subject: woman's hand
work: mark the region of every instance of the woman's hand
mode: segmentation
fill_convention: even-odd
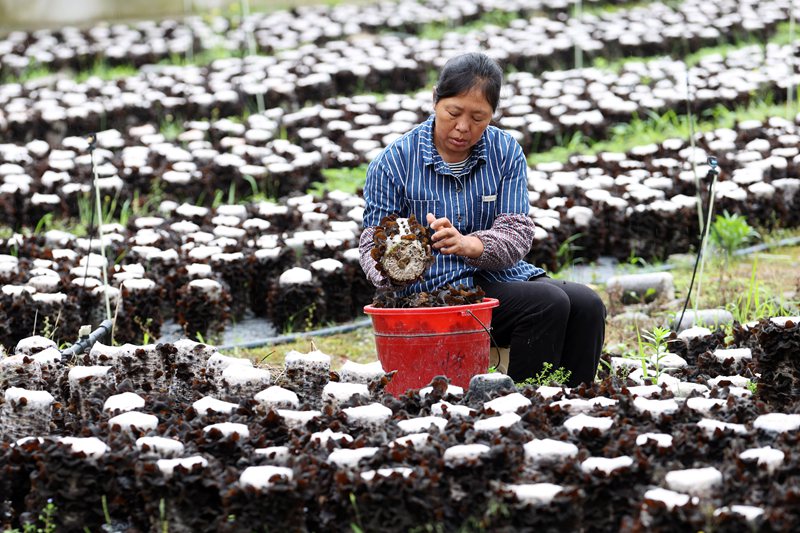
[[[452,224],[448,218],[444,217],[438,219],[431,213],[427,213],[427,221],[433,232],[431,236],[432,246],[435,249],[446,255],[452,254],[475,259],[483,253],[484,247],[483,243],[478,237],[462,235]]]

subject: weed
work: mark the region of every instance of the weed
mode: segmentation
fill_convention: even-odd
[[[350,502],[354,510],[356,523],[351,523],[351,528],[354,533],[364,533],[364,530],[362,526],[362,522],[359,511],[355,494],[351,493],[349,495]]]
[[[104,493],[101,497],[101,501],[104,518],[106,525],[111,526],[111,518],[108,505],[107,497]]]
[[[314,321],[314,318],[316,314],[317,307],[317,303],[313,303],[308,306],[307,311],[305,317],[304,324],[305,328],[304,331],[312,331],[316,325]]]
[[[44,316],[42,325],[40,335],[54,341],[56,332],[58,329],[58,325],[60,321],[61,311],[60,309],[53,324],[50,323],[50,316]]]
[[[648,372],[648,362],[654,366],[655,373],[653,378],[656,382],[661,374],[660,363],[661,359],[668,353],[667,346],[668,341],[671,334],[671,329],[657,326],[650,332],[646,332],[642,334],[637,327],[638,358],[641,362],[643,373],[643,377],[648,380],[651,377]]]
[[[54,533],[57,531],[56,516],[57,508],[52,499],[48,499],[47,503],[38,516],[38,521],[35,523],[29,523],[23,524],[22,530],[16,528],[12,529],[7,529],[2,533]]]
[[[762,285],[757,278],[757,260],[754,260],[747,288],[744,292],[740,292],[737,296],[735,300],[727,305],[736,322],[745,323],[762,318],[765,318],[789,314],[789,311],[783,303],[771,296],[767,288]]]
[[[222,190],[216,190],[212,202],[211,208],[215,211],[223,202],[225,194]],[[198,201],[198,205],[202,205],[199,199]]]
[[[161,533],[168,533],[169,529],[169,523],[167,519],[166,506],[166,500],[162,497],[159,502],[159,514],[161,526]]]
[[[138,73],[138,69],[131,65],[112,65],[103,60],[99,60],[94,63],[92,67],[87,70],[76,73],[74,78],[77,83],[82,83],[91,78],[98,78],[105,81],[110,81],[124,78],[135,77]]]
[[[167,114],[164,118],[159,127],[160,133],[164,136],[167,141],[172,142],[176,140],[179,135],[183,132],[183,127],[181,123],[175,119],[174,115]]]
[[[254,177],[250,175],[243,175],[243,179],[250,185],[251,189],[251,194],[252,198],[260,197],[260,193],[258,183]]]
[[[227,201],[228,205],[234,205],[236,202],[236,186],[235,182],[231,182],[228,192],[228,197]]]
[[[532,377],[525,379],[522,383],[523,386],[548,386],[554,383],[558,385],[563,385],[567,383],[571,376],[571,372],[563,367],[553,370],[553,365],[549,362],[544,362],[541,371],[536,374]]]
[[[43,215],[37,223],[34,229],[34,235],[42,234],[48,231],[52,226],[54,216],[54,212],[48,212]]]
[[[142,344],[147,345],[154,336],[151,331],[150,327],[152,326],[153,318],[149,317],[143,321],[141,317],[135,315],[134,321],[140,328],[142,332]]]
[[[581,232],[571,235],[560,244],[556,253],[557,261],[560,270],[573,266],[583,261],[581,257],[576,257],[576,252],[582,251],[583,247],[575,243],[583,236]]]
[[[307,192],[319,196],[323,196],[327,191],[338,190],[349,193],[355,193],[361,188],[363,188],[366,178],[366,165],[362,165],[352,168],[335,168],[325,169],[321,172],[324,178],[323,182],[314,183]]]
[[[752,240],[760,237],[759,233],[752,227],[747,222],[744,216],[737,214],[731,214],[727,210],[721,215],[717,215],[710,229],[710,236],[712,244],[723,252],[726,269],[729,262],[735,251],[743,247]]]

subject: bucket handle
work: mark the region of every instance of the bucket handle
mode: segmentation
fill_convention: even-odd
[[[462,315],[469,315],[473,317],[478,323],[482,327],[489,337],[492,345],[497,346],[497,344],[491,333],[491,328],[487,327],[471,310],[468,309],[464,311],[463,310]]]

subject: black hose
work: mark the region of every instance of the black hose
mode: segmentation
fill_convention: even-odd
[[[708,236],[710,228],[710,223],[713,210],[713,189],[718,173],[716,158],[709,157],[708,162],[710,167],[707,174],[706,179],[710,178],[708,190],[708,208],[707,206],[708,220],[704,225],[702,234],[691,277],[689,288],[687,292],[680,318],[676,323],[675,329],[679,330],[683,322],[684,316],[689,303],[698,268]]]
[[[62,358],[69,359],[82,353],[89,349],[98,341],[110,333],[114,322],[110,319],[106,319],[93,331],[87,336],[80,338],[76,343],[61,351]]]

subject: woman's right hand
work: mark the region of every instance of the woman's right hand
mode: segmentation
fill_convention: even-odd
[[[451,254],[471,258],[477,258],[483,253],[484,247],[483,243],[479,238],[467,235],[463,235],[455,228],[447,217],[436,218],[432,213],[428,213],[426,218],[429,225],[433,232],[431,236],[432,247],[444,254],[449,255]]]

